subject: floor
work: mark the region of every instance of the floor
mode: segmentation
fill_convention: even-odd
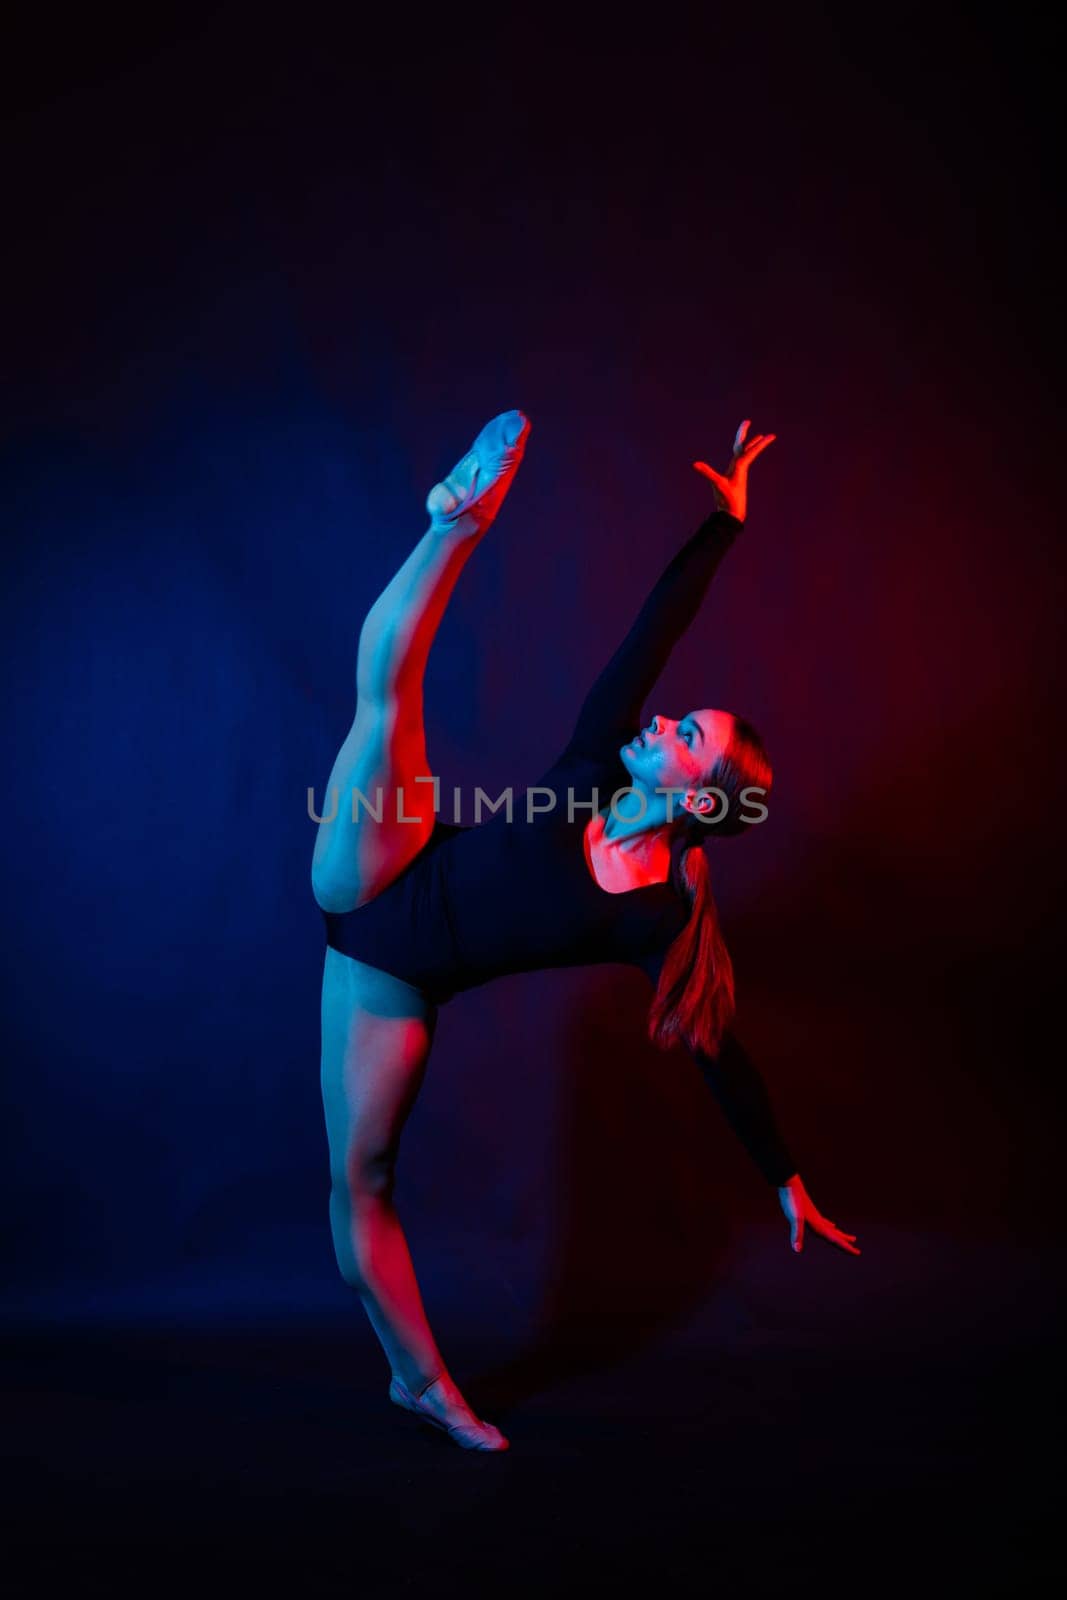
[[[753,1227],[741,1241],[716,1292],[673,1328],[630,1326],[623,1308],[536,1330],[438,1314],[438,1337],[469,1400],[512,1439],[506,1455],[468,1454],[387,1402],[387,1366],[358,1306],[342,1293],[257,1300],[246,1280],[226,1299],[195,1294],[196,1276],[167,1299],[160,1284],[83,1303],[9,1302],[4,1322],[6,1570],[22,1572],[12,1592],[40,1597],[72,1583],[80,1594],[221,1593],[263,1581],[304,1594],[540,1594],[561,1584],[604,1585],[635,1596],[692,1585],[725,1595],[945,1593],[1043,1595],[1065,1576],[1051,1542],[1061,1488],[1055,1295],[1063,1257],[1028,1246],[956,1241],[867,1226],[861,1266],[820,1245],[792,1259],[774,1230]]]

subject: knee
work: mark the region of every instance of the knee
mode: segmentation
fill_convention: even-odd
[[[348,1189],[356,1203],[391,1201],[394,1192],[396,1167],[394,1151],[374,1151],[357,1153],[349,1163]]]
[[[337,1268],[343,1280],[352,1288],[359,1289],[362,1283],[362,1276],[352,1226],[352,1211],[343,1186],[338,1184],[335,1178],[331,1185],[329,1200],[329,1212],[330,1230]]]
[[[343,1169],[334,1172],[332,1182],[334,1193],[340,1192],[351,1211],[357,1212],[362,1205],[392,1198],[395,1183],[396,1165],[396,1150],[375,1146],[354,1146],[346,1153]]]
[[[383,1153],[350,1156],[343,1170],[333,1173],[329,1206],[331,1231],[338,1270],[345,1283],[358,1291],[366,1288],[371,1277],[375,1251],[376,1224],[381,1215],[382,1204],[391,1205],[396,1165],[391,1157]]]

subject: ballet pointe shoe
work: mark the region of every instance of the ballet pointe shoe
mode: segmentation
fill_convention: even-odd
[[[432,531],[469,537],[484,533],[498,512],[522,459],[531,424],[523,412],[514,409],[500,414],[485,425],[469,450],[442,482],[432,488],[425,502]]]
[[[428,1390],[441,1382],[441,1377],[432,1380],[415,1394],[410,1392],[400,1379],[394,1376],[389,1385],[389,1397],[393,1402],[449,1436],[462,1448],[485,1451],[503,1451],[509,1449],[509,1440],[491,1423],[475,1419],[470,1423],[448,1423],[423,1403],[421,1398]]]

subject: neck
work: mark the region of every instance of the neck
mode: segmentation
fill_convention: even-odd
[[[632,793],[623,796],[618,811],[609,806],[601,809],[599,815],[603,820],[603,839],[628,850],[639,850],[652,848],[656,839],[668,844],[672,831],[663,797],[641,790],[641,796],[645,802],[643,810],[637,811]],[[638,814],[629,815],[630,810]]]
[[[672,829],[665,819],[656,819],[647,814],[639,819],[619,818],[609,807],[592,820],[599,828],[598,843],[602,852],[609,853],[621,866],[623,862],[638,875],[651,881],[666,880],[670,870]]]

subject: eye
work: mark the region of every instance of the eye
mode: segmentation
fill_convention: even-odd
[[[691,746],[692,744],[693,735],[690,730],[686,730],[684,734],[685,741]]]

